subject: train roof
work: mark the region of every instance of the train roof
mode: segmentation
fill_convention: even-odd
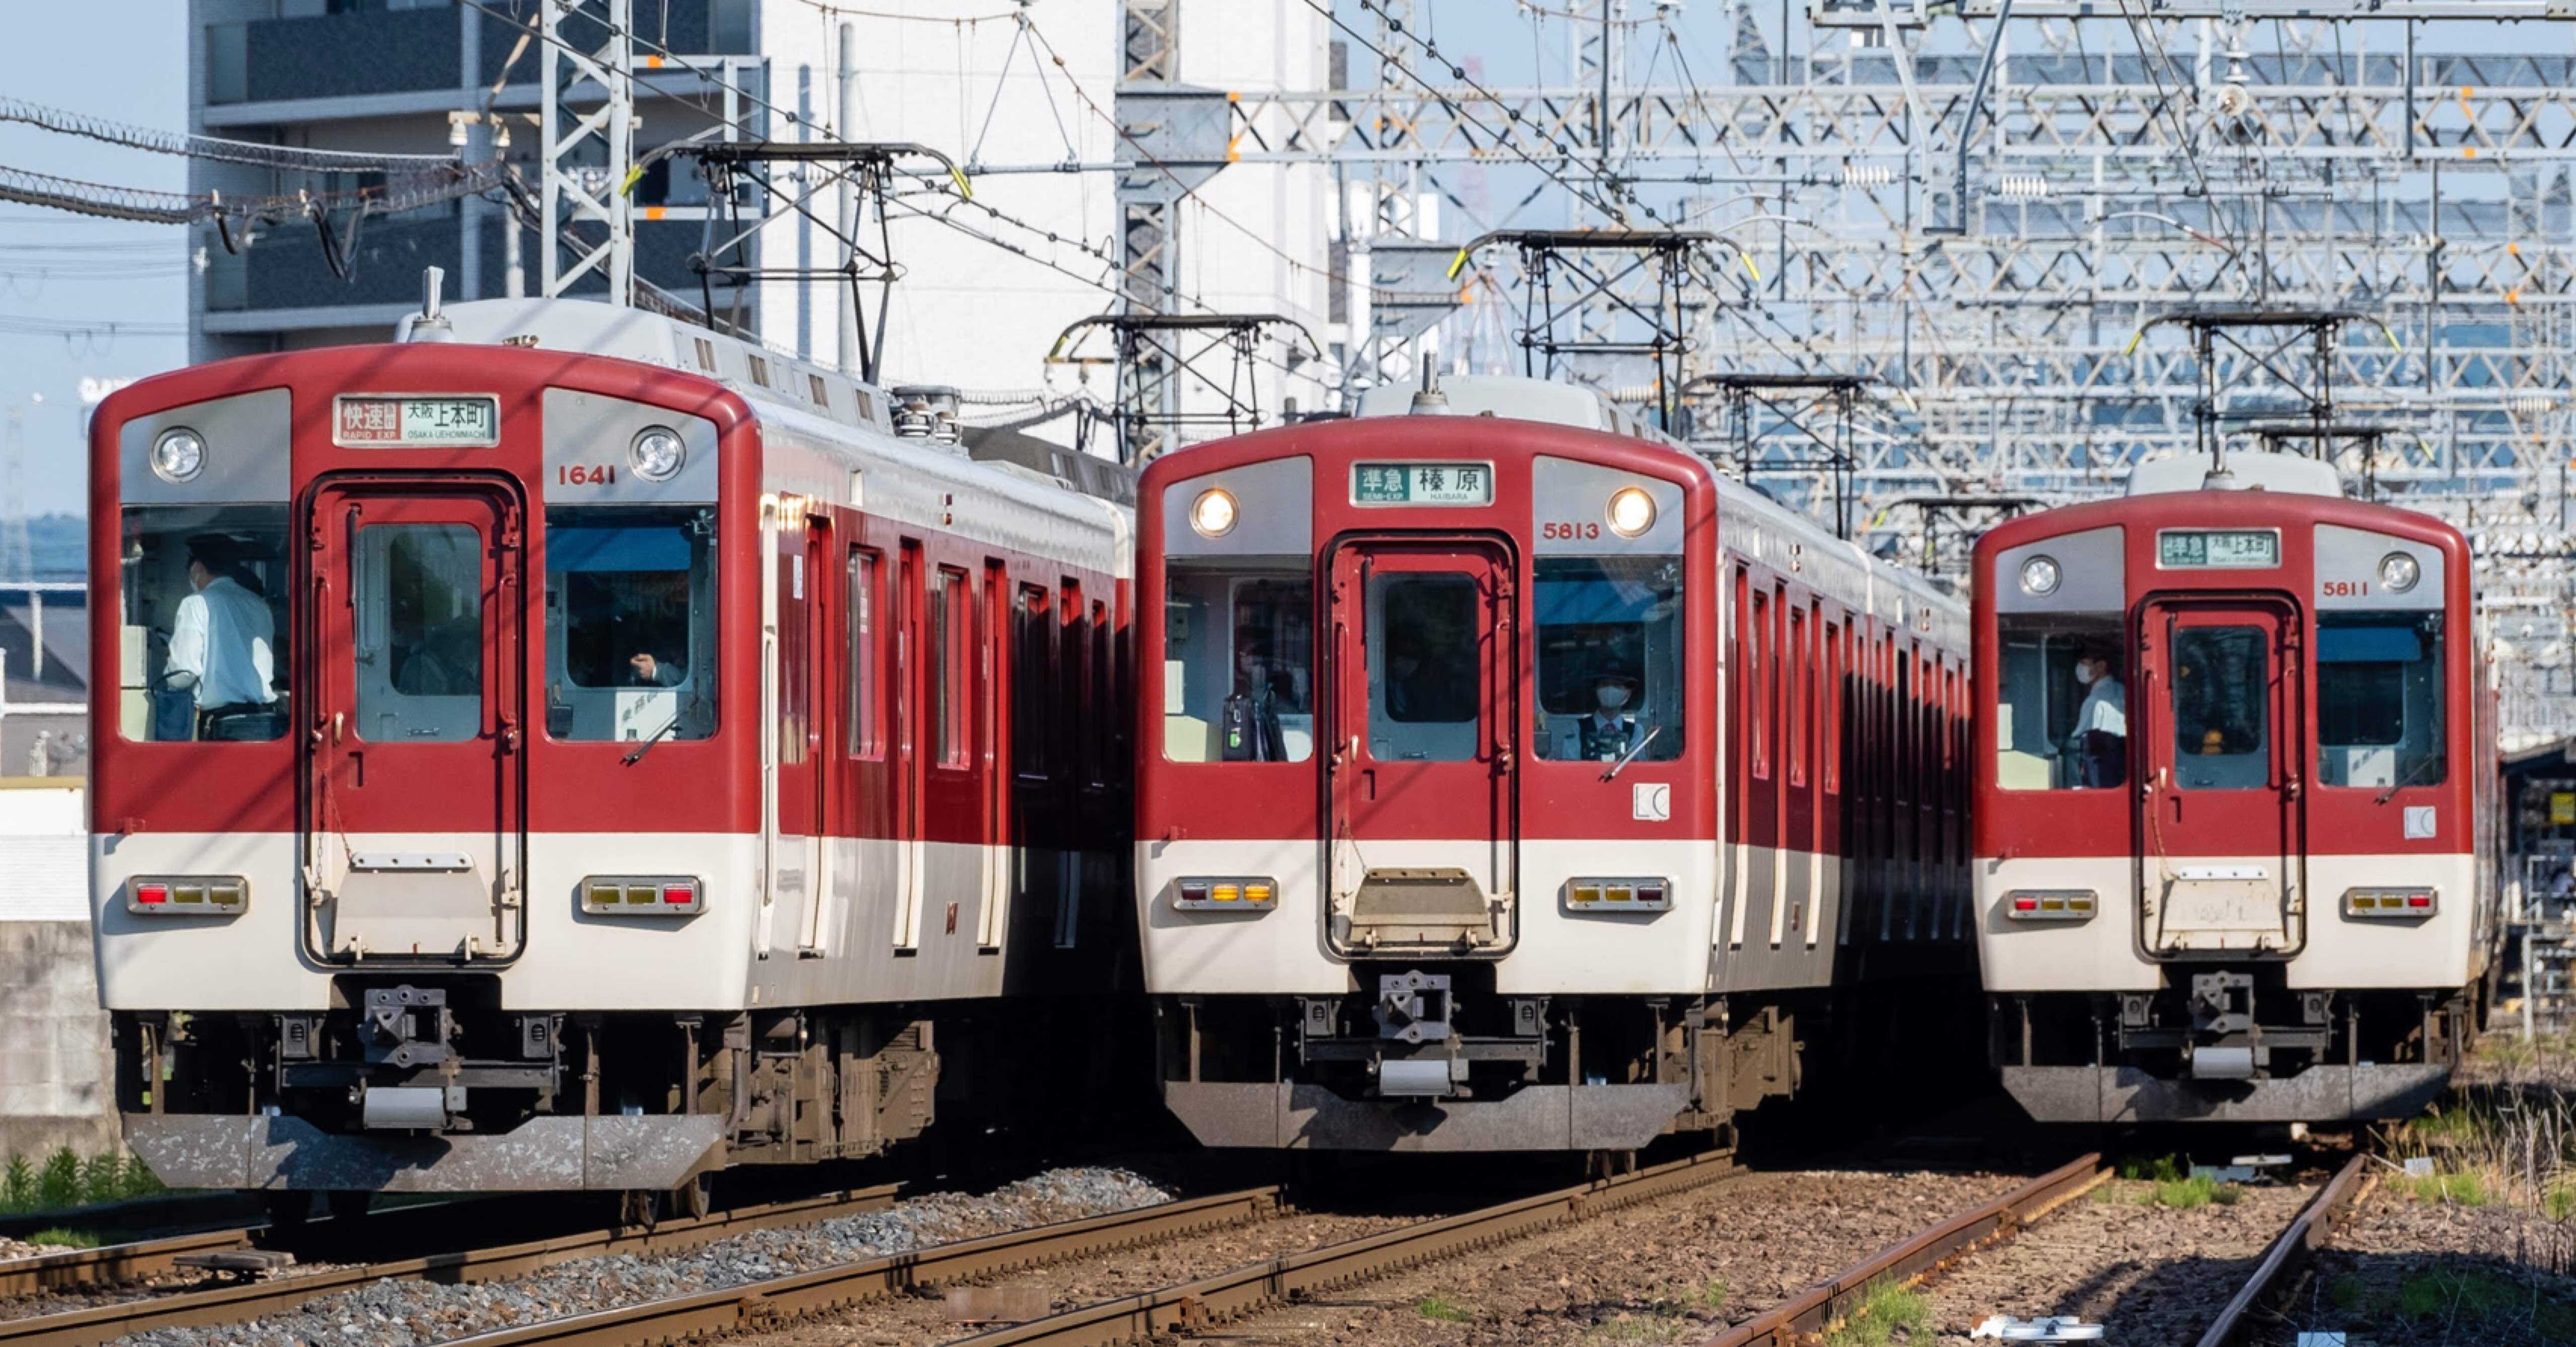
[[[2026,514],[1991,527],[1975,543],[1979,557],[2041,538],[2119,523],[2190,525],[2290,518],[2367,529],[2443,546],[2465,566],[2468,558],[2465,535],[2441,518],[2393,504],[2352,499],[2344,494],[2334,467],[2303,456],[2266,452],[2230,453],[2225,462],[2233,485],[2208,486],[2209,463],[2195,456],[2180,456],[2138,465],[2126,494]]]

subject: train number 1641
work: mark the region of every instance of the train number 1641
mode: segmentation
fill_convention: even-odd
[[[1597,540],[1601,533],[1601,526],[1596,522],[1542,521],[1541,526],[1541,537],[1545,540]]]
[[[593,465],[572,464],[558,466],[558,483],[562,485],[610,485],[616,482],[616,470],[614,465]]]

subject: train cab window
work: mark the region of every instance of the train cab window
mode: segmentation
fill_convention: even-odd
[[[461,524],[376,524],[358,529],[352,592],[357,613],[355,729],[360,738],[378,743],[459,741],[476,737],[482,729],[484,547],[480,530]]]
[[[2324,785],[2369,788],[2438,784],[2445,779],[2441,616],[2433,613],[2330,613],[2320,615],[2317,648],[2319,778]]]
[[[1379,761],[1466,761],[1476,757],[1482,685],[1478,667],[1484,648],[1483,600],[1475,579],[1463,573],[1411,573],[1370,577],[1368,688],[1370,752]]]
[[[2183,627],[2173,633],[2171,653],[2175,785],[2181,789],[2258,789],[2270,784],[2270,763],[2267,710],[2270,700],[2271,668],[2268,633],[2254,626]]]
[[[288,509],[282,505],[138,506],[124,511],[121,548],[122,668],[119,677],[120,727],[126,739],[139,742],[273,740],[285,735],[288,717]]]
[[[1539,722],[1535,746],[1540,757],[1559,760],[1616,761],[1634,751],[1637,761],[1668,761],[1680,756],[1683,739],[1681,561],[1676,557],[1542,558],[1534,566]]]
[[[2036,619],[2002,618],[1998,635],[1999,659],[1996,785],[2006,790],[2100,789],[2124,786],[2127,779],[2126,659],[2115,614],[2088,619],[2054,615]]]
[[[1261,560],[1247,566],[1243,558],[1228,558],[1222,567],[1172,567],[1166,595],[1163,744],[1165,759],[1176,762],[1243,761],[1304,762],[1312,757],[1315,743],[1313,585],[1300,559]]]
[[[549,737],[566,741],[638,741],[659,737],[693,741],[712,734],[716,725],[715,522],[710,507],[571,506],[546,511],[546,716]]]

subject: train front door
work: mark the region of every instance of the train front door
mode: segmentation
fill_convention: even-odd
[[[2304,939],[2302,650],[2296,612],[2285,603],[2232,596],[2224,599],[2165,598],[2145,604],[2138,636],[2139,685],[2127,719],[2142,807],[2138,827],[2141,939],[2147,949],[2164,953],[2294,951]]]
[[[1519,728],[1517,610],[1510,553],[1491,541],[1360,538],[1340,542],[1328,561],[1328,776],[1331,884],[1328,939],[1346,957],[1491,954],[1508,947],[1516,930],[1515,773]]]
[[[295,702],[303,707],[305,940],[314,957],[342,964],[502,961],[519,952],[524,932],[523,509],[507,485],[355,477],[323,481],[309,497]]]

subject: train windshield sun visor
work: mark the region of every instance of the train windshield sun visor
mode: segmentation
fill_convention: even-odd
[[[1536,749],[1541,758],[1618,762],[1634,751],[1636,761],[1667,761],[1679,756],[1684,742],[1683,613],[1682,561],[1677,556],[1541,557],[1534,564],[1538,689]]]
[[[1314,595],[1310,566],[1303,557],[1227,557],[1206,566],[1173,559],[1166,588],[1163,753],[1172,762],[1306,762],[1315,748]]]
[[[639,742],[657,738],[704,739],[716,725],[716,547],[714,510],[708,507],[579,506],[550,508],[546,515],[547,733],[557,740]]]
[[[2117,613],[1999,618],[1996,735],[1996,786],[2009,790],[2109,789],[2124,786],[2129,775],[2127,688],[2130,664]]]
[[[120,547],[121,601],[120,730],[130,742],[265,741],[280,738],[288,728],[289,620],[289,507],[279,504],[213,506],[135,506],[125,509]]]
[[[2323,785],[2377,789],[2439,784],[2445,779],[2442,615],[2434,612],[2333,612],[2320,615],[2316,647],[2318,695],[2318,776]]]

